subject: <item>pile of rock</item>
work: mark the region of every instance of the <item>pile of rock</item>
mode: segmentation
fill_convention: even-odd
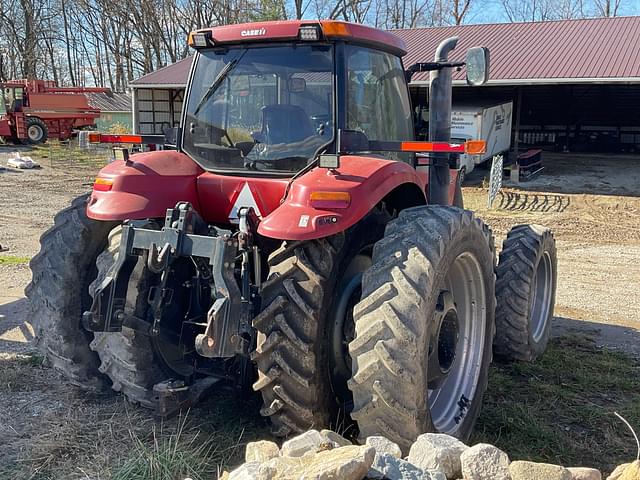
[[[337,433],[329,430],[312,430],[283,442],[282,448],[269,441],[252,442],[247,445],[244,464],[231,472],[222,474],[221,480],[299,480],[303,479],[326,480],[361,480],[365,479],[390,480],[603,480],[599,470],[588,468],[566,468],[562,466],[524,461],[510,461],[506,453],[489,444],[478,444],[471,447],[448,435],[427,433],[419,436],[410,449],[408,456],[404,459],[399,445],[381,436],[368,437],[364,445],[355,445]],[[640,480],[640,463],[622,465],[606,480]]]

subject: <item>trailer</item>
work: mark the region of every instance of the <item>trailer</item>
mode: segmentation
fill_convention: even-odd
[[[451,134],[452,141],[464,142],[471,139],[480,139],[486,141],[487,147],[486,152],[479,155],[461,154],[459,160],[460,172],[463,176],[469,173],[478,165],[500,154],[506,155],[511,145],[511,129],[513,105],[511,101],[505,102],[486,102],[482,104],[464,105],[452,105]]]
[[[84,93],[109,93],[110,89],[95,87],[57,87],[53,81],[37,80],[13,80],[5,83],[0,83],[0,137],[13,143],[21,143],[36,144],[43,143],[49,138],[65,140],[71,137],[74,129],[95,126],[96,119],[100,116],[100,111],[90,106]]]

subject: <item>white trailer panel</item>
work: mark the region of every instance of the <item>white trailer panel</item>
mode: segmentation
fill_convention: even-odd
[[[460,162],[466,173],[471,172],[476,165],[490,159],[495,155],[509,151],[511,143],[512,101],[497,104],[477,105],[470,105],[466,106],[454,105],[452,109],[451,132],[451,138],[461,140],[485,140],[487,144],[487,152],[482,155],[461,155]]]

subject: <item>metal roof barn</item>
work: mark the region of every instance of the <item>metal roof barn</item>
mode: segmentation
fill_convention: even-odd
[[[467,88],[464,78],[464,70],[454,73],[454,106],[480,102],[512,100],[514,104],[513,145],[540,146],[549,149],[579,151],[634,152],[640,149],[640,16],[537,22],[471,25],[397,30],[391,31],[406,42],[408,52],[403,60],[405,65],[432,60],[437,46],[445,37],[458,36],[459,42],[451,58],[462,61],[467,48],[475,46],[489,47],[491,60],[490,77],[487,86]],[[139,133],[162,133],[163,126],[179,123],[183,94],[193,57],[188,58],[133,81],[134,130]],[[428,103],[428,73],[416,73],[410,86],[414,106],[418,109]]]
[[[408,53],[403,60],[406,65],[432,58],[438,44],[447,37],[458,36],[459,41],[452,58],[456,60],[462,60],[467,49],[474,46],[487,46],[490,50],[491,62],[490,85],[581,83],[611,83],[640,82],[640,17],[639,16],[521,23],[469,25],[446,27],[393,30],[407,43]],[[428,72],[414,75],[412,84],[428,83]],[[454,82],[464,83],[464,72],[457,72],[454,76]]]

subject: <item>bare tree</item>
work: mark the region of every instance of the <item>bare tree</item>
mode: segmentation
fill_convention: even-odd
[[[454,21],[455,25],[461,25],[468,13],[471,5],[471,0],[451,0],[451,14]]]
[[[596,9],[598,15],[604,17],[617,17],[618,13],[622,0],[594,0],[594,5]]]

